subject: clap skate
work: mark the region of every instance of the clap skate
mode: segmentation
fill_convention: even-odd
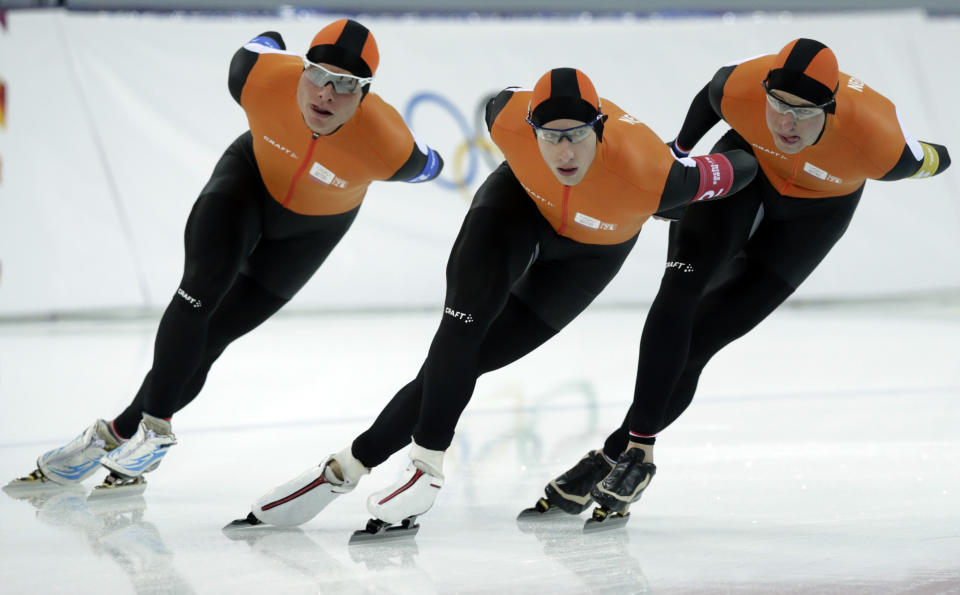
[[[649,484],[656,472],[654,463],[644,463],[645,453],[641,448],[631,448],[622,454],[611,472],[591,490],[591,495],[598,505],[584,525],[584,531],[589,532],[619,527],[625,525],[630,515],[628,511],[631,504],[639,500],[643,492]]]
[[[100,464],[111,472],[90,494],[91,499],[142,494],[146,487],[146,480],[141,476],[157,468],[171,446],[177,444],[176,438],[173,434],[169,422],[145,413],[135,435],[102,458]]]
[[[19,493],[38,492],[61,489],[68,486],[76,486],[97,471],[102,457],[119,446],[122,440],[113,433],[107,421],[97,420],[76,438],[63,447],[49,451],[40,456],[37,461],[37,468],[28,475],[12,480],[2,489],[12,497]]]
[[[629,519],[630,513],[628,512],[629,506],[621,511],[615,512],[606,507],[598,506],[593,511],[591,517],[584,523],[583,530],[584,533],[590,533],[618,528],[624,526]]]
[[[589,491],[609,473],[613,466],[599,449],[585,454],[576,465],[548,483],[545,489],[545,496],[540,498],[534,506],[523,510],[517,517],[517,521],[554,517],[561,513],[578,514],[587,508],[593,500]]]
[[[312,519],[335,498],[340,495],[352,491],[363,476],[369,473],[369,469],[353,456],[349,446],[340,452],[330,456],[319,465],[312,467],[295,478],[275,488],[257,500],[251,507],[251,511],[245,518],[235,520],[223,527],[224,532],[264,525],[287,527],[302,524]]]
[[[398,525],[378,519],[369,519],[365,528],[354,532],[349,541],[349,545],[355,545],[374,542],[379,543],[389,540],[413,538],[418,533],[420,525],[416,523],[416,514],[401,520]]]
[[[371,495],[367,501],[368,510],[375,517],[368,521],[365,528],[354,532],[349,541],[351,545],[388,539],[411,538],[417,535],[420,526],[416,522],[416,518],[431,509],[444,482],[442,470],[443,451],[425,449],[414,443],[410,453],[411,462],[399,480],[392,485]]]

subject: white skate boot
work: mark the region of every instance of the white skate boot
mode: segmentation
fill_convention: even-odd
[[[416,517],[425,513],[432,507],[445,480],[442,471],[443,451],[426,449],[414,443],[410,453],[411,462],[398,481],[386,488],[370,495],[367,502],[368,511],[375,517],[367,523],[366,528],[355,532],[350,540],[351,544],[373,539],[382,539],[388,537],[413,537],[419,529],[419,525],[415,524]],[[393,527],[396,523],[401,523],[401,526]]]
[[[113,433],[106,421],[101,419],[95,422],[65,446],[46,452],[37,459],[37,469],[27,476],[13,480],[3,489],[8,492],[76,485],[95,473],[103,456],[118,447],[123,441]]]
[[[100,497],[110,495],[142,493],[146,483],[142,475],[157,468],[171,446],[178,443],[172,431],[170,422],[145,413],[137,431],[131,438],[102,458],[100,464],[111,472],[98,487],[91,493],[91,497]]]
[[[363,476],[369,473],[369,469],[353,456],[349,446],[343,450],[329,457],[320,464],[309,469],[295,478],[275,488],[255,501],[248,516],[230,523],[224,529],[229,530],[264,524],[279,526],[295,526],[311,520],[337,496],[352,491]]]

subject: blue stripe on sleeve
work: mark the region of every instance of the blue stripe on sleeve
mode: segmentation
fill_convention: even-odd
[[[260,36],[251,40],[249,43],[252,43],[269,47],[275,49],[280,50],[281,48],[277,41],[269,37],[264,36]]]
[[[405,181],[407,182],[414,183],[426,181],[434,178],[437,174],[440,160],[436,152],[431,147],[427,156],[427,163],[421,172],[416,176]]]

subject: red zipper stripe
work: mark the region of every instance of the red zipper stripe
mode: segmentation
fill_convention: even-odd
[[[568,199],[570,191],[571,186],[564,185],[562,193],[562,204],[561,223],[557,231],[558,234],[562,234],[565,230],[567,225],[567,213]]]
[[[289,188],[281,204],[286,207],[290,201],[294,192],[296,186],[311,159],[314,148],[318,138],[318,134],[314,134],[308,149],[307,155],[296,171],[292,180]]]

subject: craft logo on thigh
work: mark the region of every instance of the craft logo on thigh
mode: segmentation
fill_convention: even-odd
[[[177,294],[189,303],[195,308],[199,308],[202,307],[202,302],[198,299],[191,296],[185,292],[182,288],[178,288]]]
[[[675,268],[685,273],[694,272],[694,268],[692,264],[676,261],[667,261],[665,267],[666,269]]]
[[[449,307],[445,307],[444,313],[467,324],[471,323],[474,320],[471,314],[463,312],[457,311]]]

